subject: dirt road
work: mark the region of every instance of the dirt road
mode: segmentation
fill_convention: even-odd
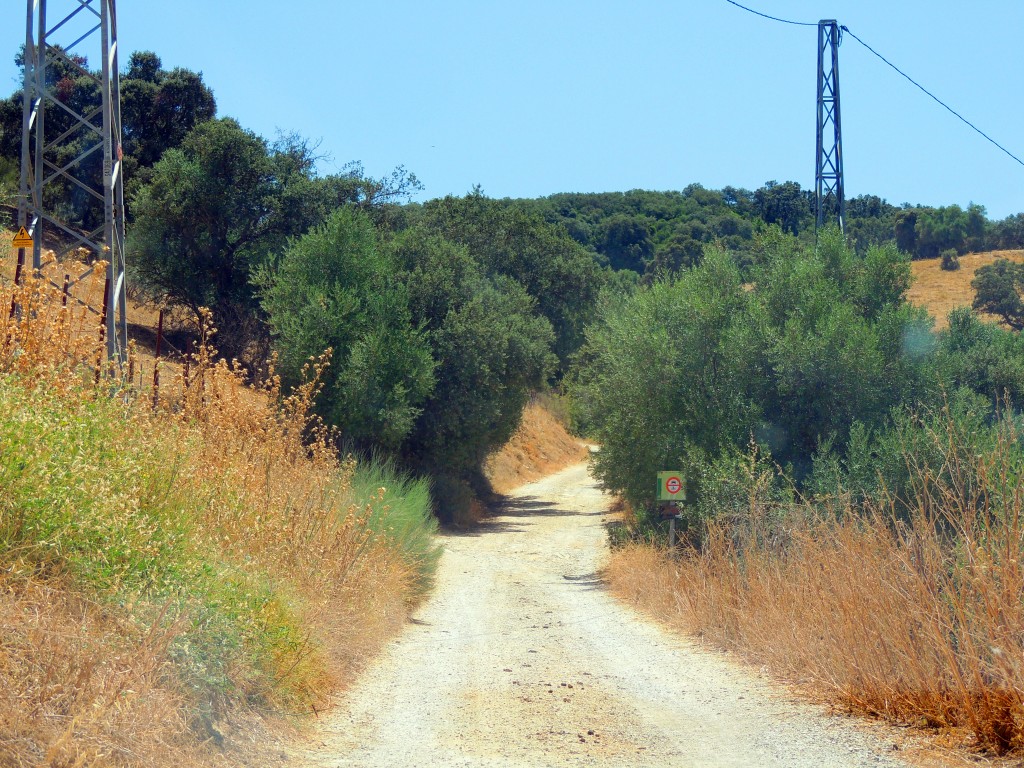
[[[897,766],[886,744],[814,709],[791,701],[745,669],[667,633],[634,614],[603,591],[596,575],[606,551],[604,523],[606,501],[581,465],[520,489],[499,517],[474,534],[448,537],[435,594],[418,612],[414,623],[365,673],[315,742],[317,747],[288,761],[309,766],[414,766],[418,768],[514,766],[814,766]]]

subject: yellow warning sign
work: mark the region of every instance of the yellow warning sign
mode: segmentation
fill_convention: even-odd
[[[15,236],[13,240],[13,246],[19,248],[27,248],[33,246],[33,240],[24,227],[21,227],[19,231]]]

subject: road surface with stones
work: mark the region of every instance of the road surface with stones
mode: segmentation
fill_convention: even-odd
[[[847,719],[826,716],[820,708],[797,702],[751,670],[660,628],[607,594],[597,574],[607,553],[607,501],[582,464],[517,490],[496,515],[471,533],[444,536],[444,552],[433,596],[421,606],[407,629],[370,665],[307,748],[290,756],[289,764],[322,768],[348,766],[439,768],[606,766],[777,766],[819,768],[903,765],[891,751],[893,745],[861,730]]]

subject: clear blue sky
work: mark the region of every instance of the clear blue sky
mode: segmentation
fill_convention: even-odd
[[[133,50],[154,50],[167,68],[182,66],[201,71],[217,97],[219,112],[271,139],[280,128],[322,141],[325,173],[356,159],[377,177],[402,164],[419,176],[426,188],[422,198],[464,193],[478,182],[493,197],[543,196],[561,191],[679,190],[694,181],[712,189],[732,184],[753,189],[772,179],[814,186],[816,28],[782,25],[749,14],[721,0],[523,0],[501,3],[461,0],[350,2],[346,0],[238,1],[180,0],[170,3],[123,0],[118,3],[122,64]],[[1024,168],[955,119],[847,36],[840,50],[840,68],[847,195],[878,194],[893,203],[983,204],[994,219],[1024,211]],[[1019,0],[745,0],[744,4],[778,16],[809,22],[833,17],[1017,155],[1024,158],[1024,106],[1019,79],[1024,72],[1024,3]],[[8,15],[0,31],[0,87],[9,94],[18,86],[13,56],[23,37],[22,0],[8,0]],[[70,0],[49,0],[50,16],[75,4]]]

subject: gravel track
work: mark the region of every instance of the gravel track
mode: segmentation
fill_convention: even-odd
[[[430,768],[512,766],[717,766],[774,766],[827,768],[906,765],[896,760],[890,746],[843,719],[827,717],[818,708],[796,702],[751,671],[646,621],[603,591],[597,573],[606,554],[606,501],[582,464],[517,490],[498,516],[471,534],[447,536],[435,591],[400,638],[394,640],[361,677],[315,739],[316,747],[292,754],[289,763],[314,767],[379,766]]]

